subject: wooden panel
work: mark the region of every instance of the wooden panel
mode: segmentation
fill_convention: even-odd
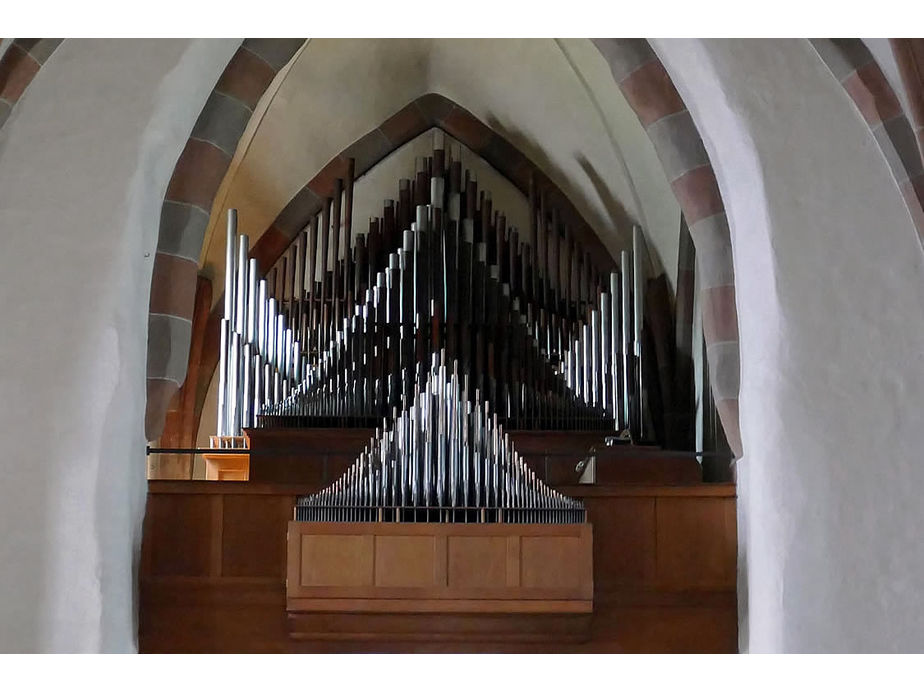
[[[654,586],[656,573],[656,541],[655,498],[595,498],[585,499],[589,520],[597,530],[594,537],[594,559],[597,589],[610,590],[630,587],[641,588]]]
[[[478,608],[504,602],[519,575],[520,539],[539,529],[518,525],[516,537],[507,535],[511,527],[485,526],[485,537],[504,537],[508,580],[497,588],[442,588],[468,592],[469,601],[458,600],[463,612],[449,613],[440,599],[432,599],[436,587],[398,588],[374,587],[371,579],[349,590],[367,595],[352,602],[358,607],[386,591],[388,604],[413,599],[433,608],[432,614],[322,612],[301,616],[301,625],[291,625],[286,614],[286,582],[280,577],[223,576],[224,567],[238,566],[238,572],[263,572],[248,566],[246,555],[224,556],[222,549],[234,551],[224,533],[244,532],[251,509],[241,498],[276,499],[288,518],[294,496],[311,490],[309,484],[283,484],[150,481],[141,568],[139,648],[144,652],[733,652],[738,648],[735,581],[735,488],[730,484],[683,486],[626,485],[620,486],[588,485],[559,488],[563,493],[586,500],[594,524],[594,586],[592,615],[569,613],[524,614],[473,611],[472,595],[492,593]],[[716,544],[703,535],[720,530],[726,534],[717,544],[725,547],[725,566],[717,572],[701,564],[715,561]],[[303,587],[305,595],[329,595],[317,601],[331,605],[339,596],[332,587]],[[519,587],[549,607],[556,590]],[[379,529],[403,537],[424,529],[397,525]],[[328,530],[335,536],[357,534],[356,526],[344,525]],[[289,585],[298,587],[302,565],[290,566]],[[528,608],[530,598],[507,604],[511,608]],[[447,557],[455,535],[445,534]],[[307,639],[292,639],[292,631],[300,631]],[[571,610],[574,601],[557,603]],[[701,514],[694,510],[700,504],[708,506]],[[590,617],[589,632],[580,623]],[[260,521],[269,523],[269,509]],[[591,639],[579,643],[582,633]]]
[[[290,610],[392,610],[399,603],[444,603],[444,609],[504,610],[504,604],[525,600],[532,601],[529,610],[542,612],[544,604],[571,603],[573,612],[582,612],[590,608],[592,597],[592,533],[589,525],[326,523],[293,522],[289,522],[289,581],[288,602]],[[331,570],[323,584],[308,585],[298,574],[304,542],[299,537],[328,537],[332,543],[323,546],[336,546],[336,538],[361,536],[374,537],[374,545],[365,547],[374,554],[374,579],[372,585],[359,585],[347,582],[335,583],[336,574]],[[532,560],[533,584],[520,584],[520,566]],[[541,577],[542,564],[554,560],[556,578]],[[454,581],[449,581],[448,553],[450,541],[454,542],[452,572]],[[521,557],[521,546],[532,547],[530,559]],[[488,558],[487,569],[479,571],[479,556]],[[337,570],[350,570],[348,565]]]
[[[291,517],[294,498],[271,496],[233,495],[224,495],[223,528],[222,533],[222,563],[221,574],[230,577],[281,577],[285,575],[285,547],[286,525]]]
[[[305,587],[342,585],[355,586],[372,586],[374,581],[373,572],[374,540],[371,535],[301,535],[300,579],[298,585]]]
[[[213,539],[211,499],[207,496],[195,495],[158,496],[148,503],[146,524],[148,528],[145,538],[147,545],[149,574],[157,576],[207,576],[210,571]]]
[[[448,583],[450,587],[483,587],[509,584],[507,580],[507,539],[503,537],[476,537],[454,536],[448,538]]]
[[[388,644],[400,641],[418,644],[437,642],[450,642],[457,645],[463,642],[483,643],[488,642],[578,642],[587,638],[589,615],[557,614],[487,614],[483,613],[437,614],[410,614],[388,613],[364,614],[343,614],[334,619],[324,614],[301,613],[289,616],[289,630],[297,640],[342,641],[356,640],[358,632],[362,640]]]
[[[252,481],[262,482],[307,484],[316,489],[332,481],[350,464],[355,460],[375,432],[370,429],[333,429],[313,428],[309,429],[249,429],[248,434],[251,450],[249,475]]]
[[[580,588],[582,574],[573,568],[583,563],[581,540],[575,537],[521,537],[521,564],[520,568],[521,586],[526,587],[557,588]]]
[[[434,538],[426,536],[377,536],[375,540],[375,585],[385,587],[424,587],[436,585],[437,558]]]
[[[737,552],[735,526],[734,503],[726,499],[660,498],[657,502],[657,581],[663,588],[680,590],[695,589],[733,589],[736,581],[736,558]]]
[[[506,571],[506,587],[519,587],[521,584],[521,538],[518,536],[508,536],[506,540],[507,544]]]

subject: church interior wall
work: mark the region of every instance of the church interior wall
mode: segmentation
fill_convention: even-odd
[[[4,230],[4,249],[0,256],[4,300],[0,306],[0,356],[3,363],[0,436],[4,441],[4,499],[0,511],[4,531],[0,540],[0,651],[132,651],[136,646],[133,565],[139,542],[145,495],[143,419],[147,313],[152,260],[157,239],[159,208],[172,169],[210,89],[240,40],[76,40],[65,41],[44,65],[0,131],[0,225]]]
[[[661,40],[653,42],[700,130],[718,179],[732,229],[741,351],[741,427],[745,456],[738,461],[741,646],[744,651],[920,650],[924,600],[911,577],[924,573],[924,553],[916,533],[924,518],[916,492],[924,481],[918,453],[924,442],[917,415],[924,392],[920,350],[924,333],[924,256],[908,210],[869,129],[807,41]],[[3,526],[13,528],[0,537],[0,621],[0,651],[131,651],[136,645],[132,578],[144,500],[143,428],[146,331],[151,269],[166,184],[206,98],[241,40],[66,41],[51,56],[0,131],[0,221],[7,235],[0,265],[4,281],[0,359],[5,397],[0,407],[0,430],[9,446]],[[553,94],[543,108],[529,109],[529,90],[517,91],[516,64],[559,49],[555,70],[570,70],[600,120],[586,143],[610,142],[607,165],[617,170],[622,156],[634,175],[610,176],[612,199],[650,224],[647,229],[666,272],[675,272],[678,208],[643,130],[620,125],[632,114],[585,44],[522,45],[510,55],[490,55],[453,42],[407,48],[400,63],[383,61],[377,79],[392,69],[409,76],[405,85],[389,83],[361,104],[384,117],[425,91],[438,90],[457,100],[539,159],[554,108],[575,119],[572,100]],[[240,167],[213,211],[213,225],[226,205],[241,206],[243,232],[263,231],[306,177],[286,174],[267,200],[247,185],[257,174],[270,176],[283,140],[263,146],[258,133],[242,142],[235,159],[262,150],[259,167]],[[579,190],[589,217],[606,219],[607,205],[568,143],[547,156]],[[346,130],[325,149],[306,142],[286,155],[314,172],[352,138]],[[474,92],[469,75],[484,71],[488,60],[511,68],[483,94]],[[320,59],[306,73],[342,86],[346,74]],[[308,97],[297,117],[315,113],[304,131],[320,137],[320,100]],[[369,65],[400,52],[378,44],[362,57]],[[282,102],[300,97],[296,81],[269,94]],[[369,122],[343,124],[363,134]]]
[[[741,331],[741,420],[745,456],[737,462],[742,611],[741,648],[747,651],[843,651],[920,649],[924,601],[908,577],[922,573],[924,557],[915,533],[923,518],[916,491],[924,481],[919,455],[924,439],[917,419],[924,388],[921,360],[924,258],[910,217],[880,149],[858,112],[846,106],[844,93],[806,41],[683,40],[654,42],[698,124],[715,167],[731,223]]]

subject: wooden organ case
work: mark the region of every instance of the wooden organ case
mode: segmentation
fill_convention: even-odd
[[[437,130],[432,156],[418,158],[414,178],[399,180],[397,195],[362,235],[352,232],[353,165],[349,162],[331,197],[263,280],[230,211],[219,372],[218,434],[214,445],[240,448],[249,461],[246,484],[197,482],[160,486],[151,490],[142,568],[142,648],[169,649],[172,578],[191,579],[201,597],[184,596],[223,645],[193,637],[175,649],[280,651],[734,651],[734,488],[704,486],[696,459],[656,449],[648,380],[656,356],[646,351],[641,230],[618,262],[583,248],[573,220],[550,203],[551,197],[530,177],[528,229],[513,228]],[[176,554],[165,527],[188,510],[208,537],[207,553],[198,564]],[[251,595],[262,579],[262,620],[245,635],[226,625],[236,593]],[[591,460],[596,482],[580,471],[575,464]]]

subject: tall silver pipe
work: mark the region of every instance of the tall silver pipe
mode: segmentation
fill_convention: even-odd
[[[613,359],[613,353],[611,337],[611,321],[612,317],[611,304],[611,295],[605,291],[600,296],[600,398],[601,406],[607,415],[613,416],[615,412],[612,407],[613,402],[611,394],[611,374]]]
[[[267,317],[268,311],[267,284],[265,279],[260,279],[258,287],[257,318],[257,349],[259,354],[265,359],[267,355]]]
[[[248,265],[247,309],[246,332],[246,341],[251,344],[256,344],[257,338],[257,301],[258,267],[256,258],[250,258]]]
[[[285,337],[284,346],[284,360],[282,369],[283,375],[287,380],[293,378],[294,368],[293,339],[293,333],[291,328],[286,328],[284,333]]]
[[[249,237],[243,234],[238,237],[238,254],[236,266],[237,282],[235,301],[235,330],[241,337],[246,337],[247,301],[248,262],[249,242]]]
[[[257,422],[257,418],[262,412],[262,407],[264,399],[263,378],[264,368],[261,364],[261,358],[258,352],[254,357],[254,373],[252,410],[253,414],[253,425],[256,426]]]
[[[227,217],[226,242],[225,281],[224,312],[224,317],[231,321],[232,327],[235,323],[234,309],[235,305],[237,226],[237,209],[229,209]]]
[[[230,320],[226,318],[222,318],[220,325],[219,375],[218,396],[217,425],[217,436],[228,436],[228,381],[227,377],[229,357],[229,342]]]
[[[621,270],[621,353],[622,415],[620,429],[624,430],[630,428],[630,406],[631,374],[630,369],[632,348],[631,343],[632,326],[631,301],[632,266],[630,262],[630,257],[628,251],[621,251]]]
[[[586,404],[591,405],[593,397],[591,391],[591,379],[592,365],[590,325],[586,323],[582,326],[581,364],[582,362],[582,387],[583,399]]]
[[[600,337],[600,319],[598,310],[595,309],[591,311],[590,329],[590,338],[591,366],[590,370],[591,382],[591,400],[590,404],[594,407],[598,407],[601,403],[600,398],[600,383],[599,376],[601,360],[600,347],[601,342]]]
[[[275,367],[276,361],[276,339],[277,319],[276,311],[277,303],[275,298],[270,298],[267,303],[266,342],[266,348],[265,357],[268,362]]]
[[[274,385],[273,370],[272,366],[269,362],[265,362],[263,366],[263,392],[262,403],[264,407],[268,407],[275,403],[274,396]]]
[[[637,405],[635,414],[636,418],[639,438],[645,438],[644,420],[643,354],[642,338],[644,307],[644,284],[645,276],[643,266],[643,247],[644,241],[640,226],[633,226],[633,333],[636,377],[634,385],[636,389]]]
[[[230,358],[228,366],[228,389],[229,425],[227,435],[234,436],[239,435],[240,425],[240,392],[239,388],[240,372],[240,333],[230,330]]]
[[[610,275],[610,301],[611,305],[610,320],[610,351],[611,355],[610,368],[610,382],[611,410],[617,432],[621,430],[620,425],[619,370],[618,354],[619,350],[619,317],[620,313],[619,294],[619,275],[613,271]]]
[[[252,426],[252,369],[253,365],[252,352],[252,348],[250,344],[244,344],[242,351],[242,381],[241,394],[242,398],[241,407],[241,428],[247,428]]]
[[[282,313],[276,315],[276,325],[275,336],[276,340],[275,351],[275,360],[274,365],[278,371],[282,372],[284,370],[285,356],[285,340],[286,336],[285,317]]]

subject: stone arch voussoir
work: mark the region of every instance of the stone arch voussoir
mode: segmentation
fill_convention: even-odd
[[[651,140],[690,229],[696,250],[703,316],[703,326],[712,391],[726,436],[737,458],[742,454],[738,407],[739,379],[739,344],[734,272],[729,225],[716,177],[698,129],[663,64],[645,39],[608,39],[594,39],[595,44],[609,64],[614,79]]]
[[[44,64],[63,40],[59,38],[15,38],[0,60],[0,128],[5,123],[14,107]]]
[[[901,103],[874,57],[862,40],[854,38],[820,38],[809,40],[819,56],[850,97],[872,133],[902,194],[917,231],[919,240],[924,247],[924,163],[921,158],[924,147],[924,95],[915,94],[912,87],[908,90],[913,105],[922,104],[917,115],[921,120],[917,133]],[[921,66],[924,67],[924,44],[920,49]]]
[[[208,99],[177,162],[162,204],[158,242],[152,278],[149,312],[145,433],[148,440],[155,440],[162,432],[168,405],[186,378],[197,283],[198,261],[214,198],[230,164],[238,143],[259,100],[278,72],[293,56],[306,39],[246,39],[228,63]]]

